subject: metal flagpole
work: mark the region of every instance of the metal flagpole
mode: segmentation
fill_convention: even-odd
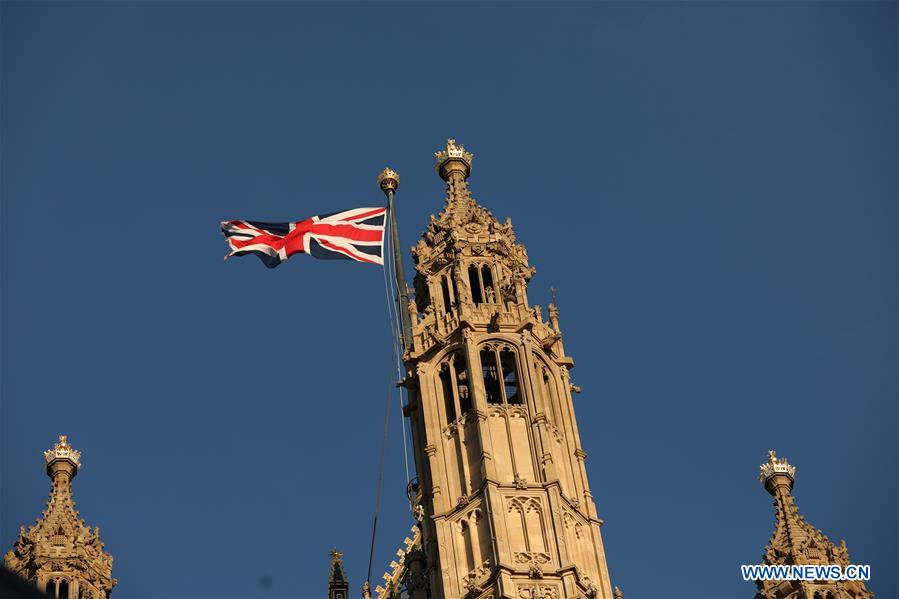
[[[397,313],[401,325],[400,338],[400,347],[396,347],[396,365],[398,379],[403,380],[403,351],[411,348],[412,342],[411,318],[409,311],[409,290],[406,283],[399,240],[398,228],[395,214],[394,193],[398,187],[400,179],[399,174],[394,170],[387,167],[379,174],[377,179],[380,187],[388,199],[388,215],[390,219],[390,243],[393,260],[394,274],[397,287]],[[409,468],[406,437],[406,428],[401,414],[401,425],[403,436],[403,453],[407,482],[409,482]],[[400,395],[400,405],[402,413],[402,389]]]
[[[399,184],[398,172],[386,167],[377,177],[379,186],[388,198],[388,214],[390,219],[389,242],[392,252],[395,282],[397,286],[396,300],[398,317],[401,323],[400,339],[395,339],[394,350],[395,364],[398,376],[402,376],[402,353],[412,341],[411,320],[408,310],[409,298],[402,262],[397,225],[394,212],[394,194]],[[382,444],[370,551],[367,578],[363,586],[363,599],[371,599],[370,580],[376,540],[384,466],[384,454],[387,441],[389,409],[385,414],[384,437]],[[407,460],[405,425],[401,422],[403,433],[403,446],[404,460]],[[391,321],[391,335],[395,337],[396,332]],[[385,285],[388,264],[385,259]],[[406,474],[408,479],[408,463],[406,463]],[[402,394],[400,394],[400,404],[402,407]],[[388,406],[390,395],[388,392]]]
[[[389,233],[394,265],[394,273],[398,289],[397,306],[402,329],[402,348],[407,350],[412,341],[411,320],[408,312],[409,294],[404,272],[394,205],[394,193],[398,187],[400,178],[397,172],[389,168],[385,168],[378,176],[378,182],[381,189],[388,198],[388,214],[390,221],[390,229]]]

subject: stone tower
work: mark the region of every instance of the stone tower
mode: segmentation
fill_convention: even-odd
[[[772,450],[768,452],[768,462],[760,466],[760,482],[773,497],[776,516],[775,531],[765,549],[763,560],[765,564],[810,565],[839,565],[844,567],[851,563],[845,541],[841,541],[838,547],[800,515],[791,492],[794,483],[796,469]],[[757,582],[758,590],[755,599],[869,599],[874,596],[861,581],[761,581]]]
[[[410,394],[405,414],[410,418],[419,484],[415,500],[422,537],[404,557],[404,563],[421,565],[422,577],[407,586],[410,597],[552,599],[579,597],[613,599],[600,531],[601,523],[588,482],[571,393],[578,390],[568,377],[574,361],[564,351],[557,307],[550,303],[546,322],[539,307],[528,304],[527,285],[533,274],[525,248],[516,241],[510,219],[501,223],[472,199],[468,185],[473,155],[450,139],[445,150],[436,153],[436,171],[446,183],[447,196],[442,214],[431,218],[423,237],[413,249],[415,300],[409,303],[412,338],[404,356],[408,374],[404,383]]]
[[[52,478],[52,487],[46,510],[34,525],[27,529],[20,527],[20,532],[14,548],[4,556],[5,566],[57,599],[107,599],[116,583],[111,574],[113,557],[104,550],[104,545],[99,536],[99,528],[90,529],[79,516],[72,498],[72,480],[81,466],[80,453],[69,445],[66,436],[60,436],[54,447],[44,453],[47,474]]]

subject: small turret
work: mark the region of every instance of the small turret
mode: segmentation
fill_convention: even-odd
[[[341,551],[340,553],[335,547],[330,553],[331,560],[328,587],[328,599],[348,599],[348,591],[349,585],[344,570]]]

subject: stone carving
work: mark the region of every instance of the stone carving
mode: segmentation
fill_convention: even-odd
[[[526,552],[516,552],[514,555],[515,563],[527,565],[529,569],[528,577],[538,579],[543,578],[544,574],[542,566],[551,562],[549,554],[541,552],[536,553]]]
[[[105,597],[118,582],[112,577],[112,556],[106,552],[97,528],[89,529],[76,511],[72,493],[72,481],[81,467],[81,453],[70,446],[66,436],[60,436],[58,442],[44,454],[48,474],[53,481],[49,501],[41,517],[29,529],[21,526],[13,549],[3,557],[7,568],[33,583],[46,586],[51,595],[58,591],[57,586],[64,582],[72,589],[76,583],[83,596]]]
[[[458,156],[449,150],[453,145],[448,145],[446,150],[437,153],[437,170],[447,182],[447,192],[445,208],[439,216],[432,216],[424,235],[411,251],[417,272],[421,275],[437,272],[436,258],[449,253],[466,252],[477,255],[492,254],[509,262],[529,280],[532,273],[528,264],[526,250],[516,242],[511,220],[507,219],[504,224],[500,224],[491,214],[472,199],[466,178],[470,172],[472,155],[464,151]],[[492,242],[486,245],[481,241],[486,235]],[[470,245],[470,240],[480,240]]]
[[[519,585],[518,590],[518,597],[521,599],[557,599],[561,596],[555,586],[534,584],[536,585]]]
[[[772,449],[768,454],[768,461],[760,467],[760,482],[774,498],[776,520],[775,529],[763,555],[763,562],[770,565],[785,564],[837,564],[845,567],[850,561],[844,540],[836,547],[822,531],[810,525],[800,513],[791,492],[795,480],[796,470],[785,458],[779,458]],[[758,580],[758,599],[791,599],[796,596],[812,597],[817,590],[821,598],[830,590],[835,597],[849,596],[858,599],[870,599],[873,595],[862,581],[837,581],[812,585],[806,582],[794,581],[786,585],[779,581],[766,581]]]
[[[462,583],[464,588],[469,596],[474,595],[478,593],[482,590],[481,588],[474,579],[464,578]]]
[[[485,560],[475,568],[466,574],[462,579],[462,585],[470,595],[474,595],[483,591],[483,584],[489,577],[491,573],[491,565],[489,560]]]
[[[404,584],[407,572],[407,562],[412,561],[413,557],[417,556],[417,551],[421,550],[421,533],[420,526],[417,522],[412,528],[413,537],[411,539],[407,537],[404,541],[404,547],[400,549],[396,553],[398,560],[392,561],[390,565],[391,569],[383,574],[383,579],[386,586],[377,586],[375,590],[378,599],[384,599],[397,596],[400,590],[400,586]]]
[[[764,486],[767,480],[778,473],[782,473],[794,480],[796,469],[787,462],[786,458],[778,458],[774,450],[768,450],[768,462],[760,466],[760,472],[759,481]]]

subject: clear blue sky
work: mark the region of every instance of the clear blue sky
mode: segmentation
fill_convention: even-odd
[[[795,495],[804,515],[833,539],[845,538],[854,562],[872,564],[877,598],[897,597],[897,2],[497,3],[413,3],[2,2],[2,546],[11,548],[18,526],[38,517],[50,490],[40,454],[63,432],[85,456],[74,490],[82,515],[102,533],[115,558],[116,598],[324,597],[330,547],[343,549],[355,597],[365,573],[390,357],[382,272],[367,265],[296,258],[270,272],[253,257],[222,262],[221,219],[289,220],[382,201],[374,177],[388,163],[403,175],[398,197],[402,245],[411,247],[444,195],[431,154],[453,136],[476,154],[471,184],[475,197],[501,219],[509,215],[536,268],[530,299],[544,306],[556,286],[567,350],[575,357],[576,408],[614,581],[628,597],[751,597],[756,589],[739,578],[738,564],[758,562],[775,524],[770,498],[755,479],[768,448],[775,448],[798,467]],[[409,530],[397,408],[393,410],[375,579]]]

